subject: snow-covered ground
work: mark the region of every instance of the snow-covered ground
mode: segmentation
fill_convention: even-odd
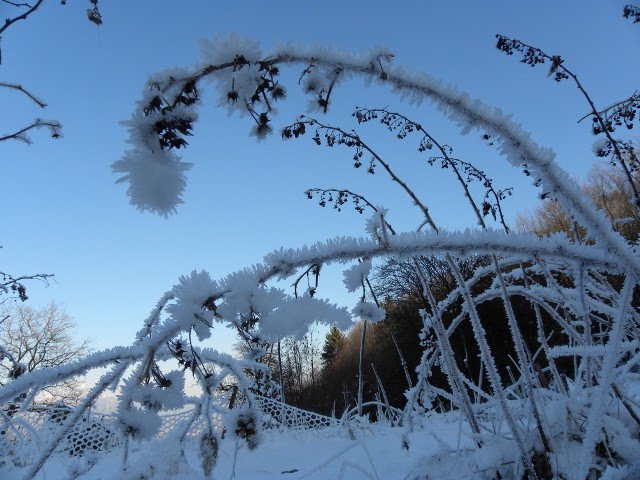
[[[383,425],[355,425],[352,430],[356,438],[352,440],[346,428],[299,431],[266,430],[261,433],[260,445],[252,451],[242,441],[235,457],[235,479],[302,479],[393,479],[414,478],[413,472],[421,471],[426,458],[446,449],[453,450],[461,447],[472,447],[471,442],[461,429],[457,414],[432,416],[428,428],[407,434],[409,449],[402,448],[406,428]],[[166,478],[189,479],[204,478],[195,453],[200,448],[196,439],[186,442],[186,455],[189,468],[182,467],[172,472],[172,458],[177,455],[178,445],[167,442],[143,449],[132,443],[129,458],[130,469],[122,473],[122,448],[116,448],[108,455],[101,456],[95,465],[81,478],[94,479],[117,479],[140,478],[137,468],[144,469],[150,464],[158,470],[166,470]],[[64,455],[51,460],[36,478],[49,480],[69,477],[70,469],[82,467],[85,461]],[[213,471],[213,479],[232,479],[236,441],[223,440],[220,445],[217,463]],[[463,448],[458,459],[471,471],[481,470],[484,466],[479,464],[475,454],[465,453]],[[22,479],[25,469],[0,470],[0,478],[8,480]],[[460,478],[454,470],[448,477],[445,469],[439,469],[439,478]]]

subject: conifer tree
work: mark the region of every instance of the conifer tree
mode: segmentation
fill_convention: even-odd
[[[325,338],[322,355],[321,355],[323,364],[325,367],[329,365],[333,359],[336,353],[341,347],[344,344],[345,338],[344,334],[334,325],[327,334]]]

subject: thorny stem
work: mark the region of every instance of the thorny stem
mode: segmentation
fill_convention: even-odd
[[[436,233],[439,231],[427,208],[407,185],[404,181],[400,179],[386,162],[354,133],[351,134],[338,127],[334,127],[323,124],[314,119],[308,119],[309,125],[317,125],[321,128],[331,131],[336,131],[346,137],[355,141],[357,145],[361,146],[367,150],[383,167],[392,179],[394,181],[399,184],[423,213],[427,222]],[[479,433],[479,428],[477,422],[470,406],[470,400],[464,386],[458,380],[452,386],[457,385],[458,395],[462,400],[465,405],[461,405],[475,433]],[[459,373],[453,364],[448,367],[452,379],[459,377]],[[421,275],[423,286],[430,294],[430,289],[425,278]],[[440,337],[443,343],[449,343],[448,338],[444,335]],[[434,313],[435,323],[441,322],[439,315]],[[434,300],[431,305],[432,311],[436,312]],[[451,350],[451,359],[448,359],[449,363],[454,362],[453,357],[453,353]],[[482,218],[478,211],[478,217],[484,226]],[[468,193],[465,183],[460,177],[462,183]],[[469,200],[474,204],[470,194],[468,194]],[[415,262],[417,268],[420,272],[420,266]],[[448,261],[453,262],[452,258],[448,256]],[[442,326],[442,333],[445,331]]]
[[[555,387],[559,389],[563,394],[567,395],[567,393],[556,366],[555,361],[550,354],[550,350],[547,339],[545,335],[543,321],[540,307],[537,302],[530,301],[531,305],[533,306],[536,319],[538,338],[549,365],[554,382]],[[530,284],[525,267],[521,263],[521,269],[522,269],[525,288],[530,289]]]
[[[607,352],[602,365],[599,381],[594,397],[591,401],[591,413],[588,417],[585,426],[585,431],[581,453],[581,458],[579,474],[584,478],[589,473],[592,451],[596,442],[596,432],[602,425],[602,415],[606,396],[613,385],[613,373],[619,353],[619,346],[623,336],[625,322],[629,305],[629,300],[636,285],[636,278],[629,274],[625,279],[624,285],[620,294],[620,300],[617,314],[614,318],[614,323],[609,333],[609,338],[607,344]]]
[[[536,423],[546,453],[552,451],[546,434],[543,428],[534,390],[534,382],[525,350],[524,341],[513,311],[497,258],[494,253],[492,259],[501,287],[501,294],[506,314],[514,340],[521,370],[525,377],[525,386],[531,400],[531,404]],[[356,133],[351,134],[338,127],[334,127],[323,124],[311,118],[308,122],[311,126],[316,125],[325,130],[337,132],[347,138],[354,140],[357,147],[365,148],[382,165],[393,180],[400,184],[413,201],[424,213],[426,221],[437,233],[438,229],[430,216],[426,207],[419,201],[414,193],[372,149],[360,139]],[[476,204],[471,196],[467,185],[456,166],[442,145],[441,145],[419,125],[412,123],[437,146],[454,171],[459,182],[462,186],[466,196],[476,214],[479,223],[485,231],[487,228]],[[488,373],[496,378],[492,381],[492,386],[499,398],[506,417],[512,417],[508,410],[495,365],[491,363],[492,359],[486,358]],[[517,432],[515,423],[512,418],[511,426],[522,453],[523,460],[532,478],[536,475],[530,460],[524,449],[524,445]],[[457,389],[460,398],[468,400],[465,387],[459,384]],[[452,269],[457,269],[455,262],[451,256],[447,254],[446,259]],[[457,377],[455,370],[450,365],[449,368],[452,380]],[[485,333],[477,330],[483,327],[479,324],[474,326],[477,336]],[[472,316],[470,309],[476,310],[473,305],[467,305],[468,313]],[[446,335],[438,335],[441,346]],[[460,284],[461,275],[458,280],[459,287],[465,290],[466,286]],[[427,284],[423,277],[423,288],[428,289]],[[474,419],[473,414],[469,411],[468,419]],[[436,326],[438,319],[434,318],[434,328],[438,330]],[[503,221],[503,226],[508,234],[508,228]],[[483,357],[491,354],[483,351]],[[451,384],[455,388],[457,381]],[[420,270],[417,261],[415,266]],[[434,303],[430,302],[434,311]],[[434,312],[434,317],[439,316]]]
[[[522,334],[514,314],[504,277],[499,267],[496,255],[492,255],[498,281],[500,286],[503,304],[514,341],[517,356],[521,371],[524,377],[525,388],[529,397],[532,410],[536,423],[544,448],[547,453],[551,452],[549,441],[546,433],[543,428],[540,413],[537,404],[537,397],[534,387],[534,378],[531,369],[531,363],[528,358],[526,348]]]

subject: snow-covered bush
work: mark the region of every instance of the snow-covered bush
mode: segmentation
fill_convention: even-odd
[[[202,472],[208,477],[215,467],[219,442],[230,439],[255,448],[260,441],[260,413],[255,407],[251,372],[266,368],[255,360],[261,353],[258,347],[239,360],[201,345],[210,336],[214,323],[231,325],[256,343],[303,335],[314,321],[347,328],[353,319],[348,311],[317,297],[316,290],[288,293],[273,285],[274,280],[293,279],[295,286],[304,275],[318,275],[322,266],[348,263],[343,281],[349,291],[363,291],[351,314],[372,322],[384,321],[384,312],[367,282],[372,260],[391,256],[408,259],[427,254],[444,258],[458,287],[445,299],[436,301],[426,277],[421,276],[426,303],[423,313],[425,339],[431,336],[418,367],[418,383],[408,390],[404,415],[405,447],[411,449],[410,433],[419,430],[436,398],[448,399],[465,422],[473,447],[465,463],[455,462],[462,450],[442,450],[416,467],[414,478],[431,478],[452,465],[469,478],[523,477],[584,479],[601,471],[627,468],[637,457],[640,420],[632,391],[640,359],[639,314],[635,297],[640,266],[637,247],[620,236],[556,162],[552,150],[540,146],[510,116],[430,77],[393,66],[391,53],[380,49],[362,58],[327,50],[285,46],[264,55],[256,43],[233,36],[204,43],[201,63],[192,70],[172,70],[152,76],[129,123],[131,148],[112,167],[128,185],[129,201],[138,208],[169,216],[180,204],[189,166],[174,151],[184,148],[197,116],[204,80],[215,82],[221,104],[252,119],[251,134],[261,139],[272,133],[273,102],[284,99],[287,89],[279,82],[281,68],[301,67],[301,84],[320,113],[330,108],[332,92],[341,82],[358,77],[388,86],[410,105],[432,100],[446,117],[458,123],[462,134],[477,130],[510,163],[522,169],[541,188],[541,196],[556,199],[589,234],[590,242],[580,245],[561,235],[544,239],[508,231],[499,206],[506,193],[495,190],[482,171],[452,156],[422,125],[400,114],[384,110],[357,109],[353,116],[359,123],[378,120],[402,138],[417,134],[419,152],[439,151],[439,161],[453,172],[478,220],[477,228],[451,234],[438,228],[425,203],[379,154],[353,130],[346,130],[303,115],[281,132],[287,140],[310,134],[317,145],[340,145],[354,150],[354,166],[377,167],[402,188],[420,215],[417,231],[400,233],[392,227],[387,211],[348,191],[334,192],[337,199],[348,193],[362,210],[372,210],[365,238],[338,238],[295,249],[281,249],[267,255],[261,263],[215,281],[204,271],[185,276],[159,300],[131,346],[107,350],[60,367],[23,376],[0,389],[0,405],[15,405],[2,413],[1,431],[12,428],[18,411],[27,411],[37,393],[47,386],[96,369],[107,369],[79,405],[45,442],[24,477],[32,479],[94,402],[107,389],[120,391],[117,418],[123,440],[123,465],[127,478],[173,478],[190,474],[186,459],[187,437],[198,436]],[[510,378],[501,377],[488,341],[487,323],[478,315],[478,305],[497,299],[502,303],[513,343],[515,371]],[[469,379],[456,363],[449,338],[464,321],[470,323],[487,379]],[[609,143],[599,142],[598,153],[608,149],[615,160],[632,170],[638,161],[634,150],[612,137],[607,120],[615,111],[600,112],[593,105],[592,117]],[[548,60],[557,81],[572,77],[560,58],[500,36],[498,46],[507,52],[520,51],[540,64]],[[191,418],[172,429],[171,442],[161,436],[162,413],[187,406],[193,407]],[[469,175],[484,179],[488,194],[478,203],[467,188]],[[470,276],[463,276],[457,260],[478,254],[486,258]],[[525,342],[521,330],[522,322],[535,322],[539,333],[535,349]],[[431,386],[428,379],[433,368],[441,368],[450,383],[448,391]],[[515,296],[531,303],[531,318],[517,318],[511,302]],[[184,374],[192,373],[200,385],[199,397],[184,393]],[[489,213],[502,220],[503,231],[490,230],[484,220]],[[146,451],[168,452],[161,465],[144,456]],[[556,360],[569,357],[576,367],[561,373]],[[184,370],[165,371],[164,361],[176,361]],[[548,321],[560,340],[549,343]],[[222,388],[226,380],[236,386],[231,392]],[[222,429],[211,419],[220,417],[227,428]]]

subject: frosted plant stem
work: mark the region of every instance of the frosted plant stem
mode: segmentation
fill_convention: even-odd
[[[458,122],[466,130],[484,130],[501,139],[501,151],[511,163],[517,166],[526,165],[536,176],[540,178],[545,189],[553,192],[570,211],[615,255],[624,260],[636,273],[640,273],[640,260],[628,247],[625,240],[616,232],[611,229],[608,221],[602,213],[596,211],[593,205],[581,195],[577,187],[555,161],[553,152],[537,145],[517,123],[497,109],[492,108],[477,100],[473,100],[466,94],[450,88],[425,75],[408,74],[400,69],[382,72],[373,63],[363,64],[342,62],[328,56],[307,56],[292,52],[282,51],[273,59],[273,63],[308,64],[312,62],[317,65],[340,68],[346,71],[366,77],[375,78],[394,87],[396,94],[410,96],[413,103],[420,103],[422,99],[429,98],[439,106],[446,116]]]
[[[532,378],[521,333],[514,315],[496,255],[492,254],[492,258],[496,272],[502,288],[503,303],[521,367],[525,380],[540,435],[546,452],[550,451],[549,443],[543,430],[533,390]],[[399,178],[390,166],[355,133],[351,134],[339,128],[320,123],[316,120],[312,119],[310,123],[317,125],[326,130],[335,131],[355,141],[375,157],[394,182],[398,183],[407,194],[415,205],[422,211],[426,222],[437,234],[439,230],[432,218],[427,207],[421,202],[409,186]],[[470,405],[470,400],[465,388],[456,372],[457,368],[452,364],[447,367],[454,391],[459,399],[459,403],[464,409],[468,409],[467,418],[474,418]],[[441,148],[446,158],[453,167],[455,173],[465,192],[465,196],[472,206],[481,226],[486,230],[486,225],[465,183],[455,165],[449,158],[443,148]],[[430,299],[434,320],[440,316],[437,312],[435,299]],[[443,341],[448,342],[447,336],[436,333],[442,350],[444,350]],[[425,294],[428,287],[424,275],[420,274]],[[475,418],[471,422],[474,433],[478,434],[478,427]],[[451,256],[447,255],[447,261],[452,269],[455,262]],[[433,329],[437,329],[438,320],[435,320]],[[360,390],[363,385],[359,384],[359,404],[360,402]],[[419,271],[419,265],[414,258],[414,262]],[[533,471],[528,465],[528,470]],[[361,351],[363,346],[361,340]]]
[[[459,286],[464,300],[465,306],[470,318],[475,337],[485,364],[490,383],[494,392],[497,397],[505,419],[508,423],[521,454],[521,458],[531,480],[538,479],[530,457],[526,449],[520,432],[507,403],[506,395],[488,344],[486,340],[486,332],[480,321],[473,299],[470,292],[466,286],[464,279],[456,263],[450,258],[450,265],[457,282]]]
[[[484,363],[481,358],[480,361],[480,365],[478,377],[478,382],[477,386],[480,392],[481,391],[482,391],[483,380],[484,374]],[[476,393],[475,402],[476,404],[478,400],[478,393]]]
[[[493,254],[492,256],[498,281],[500,286],[503,304],[510,328],[522,374],[524,378],[525,389],[529,397],[530,404],[536,423],[539,434],[545,450],[548,454],[551,450],[547,434],[544,430],[540,414],[537,403],[537,396],[534,387],[534,378],[523,337],[513,310],[504,277],[498,263],[497,257]]]
[[[123,443],[122,465],[122,472],[126,471],[127,468],[129,451],[130,437],[129,435],[125,435],[125,437]]]
[[[385,404],[387,409],[387,414],[389,414],[390,410],[390,406],[387,394],[383,384],[375,368],[375,367],[374,363],[371,363],[371,366],[377,381],[378,385],[378,387],[382,395]],[[390,418],[390,422],[393,427],[393,419]]]
[[[358,417],[363,415],[362,405],[363,401],[363,359],[365,344],[365,338],[367,327],[367,320],[364,320],[360,340],[359,360],[358,381]]]
[[[400,347],[395,334],[391,326],[385,317],[383,321],[389,333],[389,335],[393,343],[400,360],[405,376],[409,390],[413,387],[413,385],[407,363]],[[381,307],[381,306],[369,280],[367,276],[365,281],[377,307]],[[391,230],[392,235],[395,235],[395,231]]]
[[[606,355],[601,369],[599,382],[595,390],[585,428],[585,434],[582,440],[583,444],[580,454],[580,459],[575,476],[576,480],[584,480],[589,473],[594,448],[597,442],[597,434],[601,427],[605,398],[614,382],[614,369],[620,354],[619,346],[623,336],[625,321],[629,307],[629,302],[637,281],[634,276],[628,273],[621,292],[618,308],[618,314],[614,317],[606,347]]]
[[[339,128],[320,123],[312,118],[311,123],[331,131],[335,131],[354,140],[365,149],[380,163],[391,179],[399,185],[409,197],[414,205],[418,206],[424,217],[424,222],[418,227],[417,232],[427,223],[437,235],[439,230],[430,214],[427,206],[422,202],[408,185],[394,171],[389,164],[383,159],[356,134],[347,132]],[[437,335],[443,351],[443,357],[448,365],[446,369],[448,377],[452,382],[452,388],[460,406],[471,424],[473,432],[478,436],[479,428],[471,407],[470,399],[461,379],[449,341],[448,335]],[[425,276],[415,256],[413,261],[419,274],[423,289],[428,297],[433,314],[435,324],[440,323],[440,332],[444,334],[444,328],[438,312],[437,303],[432,294]],[[381,222],[383,237],[381,244],[385,246],[389,246],[389,240],[386,234],[386,223],[382,217]],[[362,385],[359,379],[359,405]],[[361,355],[364,347],[362,338],[361,340]],[[449,344],[448,349],[444,344]],[[359,377],[361,380],[361,368]],[[418,395],[419,391],[414,392]]]
[[[581,312],[583,323],[584,344],[588,348],[592,345],[591,324],[589,316],[589,310],[587,306],[587,301],[585,297],[586,289],[584,278],[584,266],[580,264],[576,266],[577,274],[577,289],[579,296]],[[591,387],[593,379],[592,364],[591,357],[587,355],[583,357],[584,368],[581,366],[585,373],[584,380],[587,387]]]
[[[236,440],[235,448],[233,458],[232,469],[231,474],[229,478],[229,480],[233,480],[236,476],[236,471],[235,473],[237,458],[238,452],[240,447],[239,446],[239,442]]]
[[[415,258],[414,263],[416,267],[423,289],[432,310],[431,318],[434,330],[437,337],[444,368],[458,404],[470,425],[478,443],[480,442],[479,436],[480,430],[476,417],[471,406],[471,402],[466,389],[461,380],[461,375],[458,369],[450,342],[448,336],[445,331],[438,305],[429,286],[423,271]]]
[[[555,361],[550,354],[550,350],[544,330],[544,326],[539,304],[530,300],[529,301],[533,308],[536,320],[538,339],[545,354],[554,382],[554,386],[561,393],[566,396],[567,393],[556,366]],[[521,268],[523,272],[523,276],[525,288],[530,289],[530,284],[525,267],[521,263]]]
[[[102,392],[107,389],[114,379],[118,378],[129,365],[125,364],[103,375],[97,384],[85,398],[82,404],[73,411],[63,425],[49,441],[47,445],[42,450],[40,454],[34,461],[32,466],[25,475],[24,480],[31,480],[35,477],[57,446],[62,437],[68,433],[69,431]]]
[[[180,443],[182,444],[188,433],[191,428],[200,416],[202,415],[203,407],[201,403],[197,403],[195,407],[193,413],[189,418],[182,429],[181,433],[178,437]],[[210,421],[209,419],[209,428],[211,431]]]

